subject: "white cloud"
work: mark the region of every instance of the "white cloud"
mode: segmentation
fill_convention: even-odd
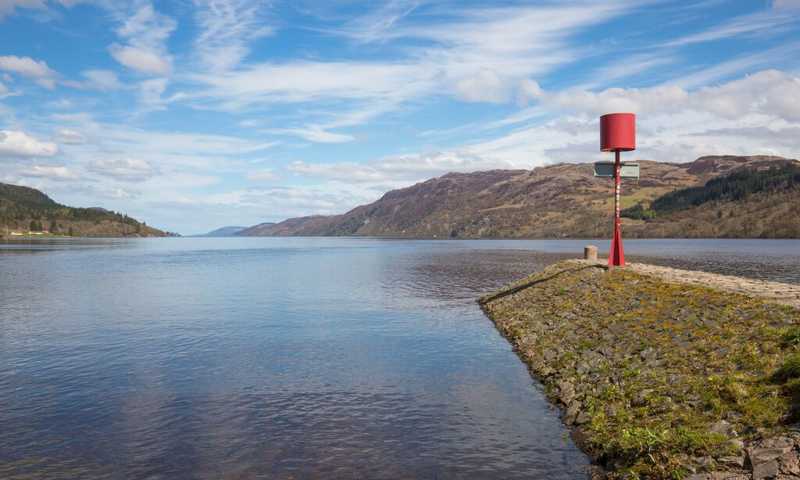
[[[148,179],[155,175],[155,171],[151,164],[145,160],[132,158],[106,158],[92,161],[87,167],[89,171],[104,176],[110,177],[120,181],[133,182],[140,182]]]
[[[680,75],[672,79],[667,83],[685,88],[693,88],[703,86],[741,74],[757,71],[764,68],[769,68],[773,65],[778,64],[787,58],[793,58],[800,54],[800,42],[795,41],[785,43],[773,48],[733,58],[688,74]]]
[[[616,111],[632,111],[638,114],[638,148],[635,157],[667,161],[690,161],[702,155],[717,154],[771,154],[796,157],[800,147],[800,94],[800,77],[775,70],[767,70],[716,86],[687,90],[674,86],[659,86],[650,88],[609,89],[598,92],[575,90],[543,93],[542,104],[556,117],[548,121],[534,123],[499,138],[462,147],[461,151],[468,152],[487,161],[506,162],[525,168],[557,161],[584,162],[603,158],[597,143],[597,119],[600,114]]]
[[[378,42],[388,37],[391,37],[393,30],[399,26],[401,22],[419,7],[422,2],[419,0],[390,0],[377,8],[373,11],[356,18],[349,22],[344,29],[347,35],[362,43]]]
[[[529,79],[522,79],[520,83],[518,90],[518,101],[523,104],[524,104],[531,100],[535,100],[539,98],[542,94],[542,90],[540,86],[536,81]]]
[[[201,32],[195,40],[195,48],[200,62],[206,69],[219,72],[226,71],[238,66],[241,61],[249,54],[250,49],[249,44],[258,39],[271,34],[274,30],[265,24],[262,12],[264,8],[264,2],[260,0],[195,0],[196,12],[195,18]]]
[[[768,70],[717,86],[688,90],[675,86],[662,86],[640,89],[609,89],[598,92],[575,89],[559,92],[540,91],[540,105],[522,110],[517,114],[482,126],[488,128],[518,125],[517,129],[497,138],[477,142],[438,152],[392,156],[365,163],[339,162],[320,164],[297,161],[289,165],[288,170],[305,177],[365,186],[376,192],[381,187],[406,185],[451,171],[463,172],[503,168],[529,168],[555,162],[588,162],[608,157],[599,151],[597,135],[598,115],[614,111],[635,111],[638,115],[638,150],[628,156],[666,161],[689,161],[707,154],[772,154],[794,157],[800,149],[800,77],[773,70]],[[482,128],[473,124],[472,129]]]
[[[680,87],[668,85],[641,89],[631,88],[627,89],[615,88],[596,92],[581,90],[570,90],[545,95],[544,103],[564,109],[597,115],[611,111],[631,111],[646,115],[674,113],[687,111],[706,112],[725,118],[736,118],[751,114],[771,115],[788,121],[800,120],[800,78],[775,70],[767,70],[717,86],[705,87],[690,92]]]
[[[47,157],[52,156],[59,152],[56,143],[40,141],[33,137],[22,131],[6,130],[0,130],[0,157]]]
[[[0,56],[0,70],[11,72],[33,79],[42,86],[50,89],[54,88],[55,84],[56,72],[50,69],[45,61],[37,61],[29,57],[19,57],[11,55],[12,56]]]
[[[224,74],[213,75],[199,74],[189,78],[204,84],[209,87],[198,94],[214,100],[219,100],[224,108],[240,108],[247,105],[295,102],[303,102],[333,98],[359,100],[400,96],[407,97],[416,92],[430,90],[435,72],[422,73],[417,65],[397,63],[343,62],[293,62],[282,64],[258,64]]]
[[[166,75],[170,73],[171,69],[171,63],[169,59],[164,57],[158,52],[134,46],[125,46],[114,43],[109,48],[110,54],[121,64],[129,68],[143,73],[155,75]]]
[[[51,101],[46,103],[46,106],[51,109],[63,110],[67,109],[71,109],[75,107],[74,103],[71,99],[63,98],[59,98],[61,99]]]
[[[628,0],[591,5],[549,5],[482,9],[457,9],[422,26],[405,26],[399,20],[415,8],[413,2],[407,2],[377,14],[379,29],[374,20],[356,19],[344,28],[332,33],[361,42],[386,42],[402,40],[425,46],[403,48],[405,54],[401,59],[374,61],[293,61],[282,63],[259,63],[221,73],[190,74],[189,79],[202,87],[195,98],[202,99],[213,108],[232,110],[277,103],[298,102],[340,101],[359,102],[363,109],[373,103],[396,105],[426,96],[446,93],[468,101],[498,102],[511,100],[530,86],[523,81],[546,73],[585,54],[571,45],[570,36],[582,28],[599,23],[631,10],[636,4]]]
[[[118,78],[115,72],[107,70],[86,70],[81,73],[87,80],[86,85],[90,88],[105,91],[117,90],[123,87]]]
[[[299,161],[295,161],[287,168],[291,172],[314,178],[320,178],[358,183],[381,182],[386,180],[386,175],[380,169],[370,165],[348,162],[339,162],[327,164],[309,163]]]
[[[741,36],[756,36],[773,35],[790,25],[797,22],[795,15],[790,12],[759,11],[755,13],[740,16],[704,31],[682,37],[666,43],[665,46],[672,47],[721,40]],[[786,6],[796,2],[796,0],[782,1],[775,2],[776,9],[781,10]]]
[[[800,0],[773,0],[773,8],[780,10],[787,9],[800,9]]]
[[[352,162],[340,162],[320,164],[296,161],[288,166],[288,171],[308,177],[352,183],[370,185],[376,188],[390,185],[394,187],[403,186],[450,172],[466,172],[496,168],[514,168],[514,164],[503,160],[491,159],[473,154],[463,148],[450,151],[400,155],[387,157],[363,164]]]
[[[472,102],[483,102],[502,103],[508,101],[511,95],[511,85],[492,70],[482,70],[472,75],[456,81],[455,87],[456,95],[461,99]]]
[[[621,111],[631,111],[643,114],[658,109],[669,109],[676,110],[686,103],[688,96],[687,91],[677,86],[661,86],[645,89],[635,89],[612,88],[597,92],[588,90],[572,89],[546,94],[542,102],[558,108],[574,111],[579,111],[597,115],[608,112]]]
[[[62,144],[75,145],[79,145],[85,143],[85,139],[81,133],[75,130],[70,129],[66,128],[61,128],[56,131],[56,135],[55,137],[56,141]]]
[[[247,179],[253,181],[273,181],[279,178],[272,169],[261,169],[254,171],[248,172],[246,176]]]
[[[346,143],[355,140],[353,136],[345,134],[340,134],[324,130],[317,126],[309,126],[305,128],[273,129],[266,131],[272,134],[296,136],[315,143]]]
[[[375,200],[375,192],[356,188],[343,184],[334,184],[323,186],[295,187],[279,187],[264,189],[235,190],[223,193],[198,196],[176,196],[168,201],[177,204],[184,213],[187,208],[197,208],[204,212],[212,212],[221,206],[229,219],[232,206],[241,215],[246,215],[253,218],[265,218],[279,220],[289,217],[313,214],[331,214],[340,213],[358,204]]]
[[[59,166],[35,165],[21,173],[22,176],[31,177],[44,178],[52,180],[61,181],[75,180],[79,179],[79,175],[72,170],[65,166]]]
[[[169,81],[165,78],[156,78],[142,81],[139,86],[139,95],[140,101],[146,108],[153,109],[163,109],[165,101],[162,97],[167,87]]]
[[[124,166],[127,174],[135,176],[148,172],[141,164],[109,163],[127,159],[146,162],[159,174],[158,179],[174,173],[210,172],[215,175],[221,172],[239,173],[248,166],[245,160],[275,146],[278,142],[267,142],[258,138],[253,140],[232,136],[133,128],[129,125],[97,122],[91,115],[85,113],[57,114],[49,116],[56,125],[54,129],[69,129],[80,133],[86,141],[82,146],[70,149],[69,154],[72,161],[97,168],[112,167],[119,169]],[[178,188],[176,184],[164,186],[164,188]],[[154,190],[153,194],[160,197],[160,191]],[[98,159],[106,161],[93,165]]]
[[[663,51],[656,52],[658,53],[634,54],[625,56],[617,59],[587,74],[588,80],[577,88],[592,89],[613,85],[618,81],[624,79],[628,79],[667,65],[679,63],[679,58]],[[647,76],[652,79],[652,75]]]
[[[0,0],[0,22],[7,16],[13,14],[16,8],[28,8],[41,9],[45,8],[45,4],[44,0]]]
[[[166,41],[177,25],[173,19],[157,12],[150,3],[141,3],[138,7],[122,24],[117,30],[119,37],[124,40],[125,44],[115,43],[109,46],[109,53],[121,64],[140,73],[163,76],[170,74],[172,58],[166,50]]]

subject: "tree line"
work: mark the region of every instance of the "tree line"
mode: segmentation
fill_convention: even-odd
[[[622,211],[621,215],[628,218],[647,220],[654,218],[659,215],[698,206],[710,202],[740,201],[754,194],[780,192],[800,188],[800,166],[793,164],[786,164],[778,166],[772,166],[766,169],[757,169],[749,168],[737,170],[729,174],[712,179],[702,186],[685,188],[668,193],[657,198],[647,206],[641,203]]]

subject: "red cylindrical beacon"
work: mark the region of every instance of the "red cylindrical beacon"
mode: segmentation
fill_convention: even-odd
[[[631,113],[612,113],[600,116],[600,125],[601,151],[607,152],[616,151],[631,151],[636,149],[636,137],[635,114]]]

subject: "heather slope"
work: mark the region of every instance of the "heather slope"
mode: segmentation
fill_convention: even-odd
[[[469,173],[452,173],[405,188],[388,192],[376,202],[358,207],[341,215],[296,218],[273,224],[252,227],[243,231],[240,235],[362,235],[451,238],[534,238],[601,237],[610,234],[612,202],[610,178],[594,178],[591,164],[559,164],[529,170],[498,170]],[[723,208],[731,219],[723,228],[716,228],[718,212],[706,204],[698,213],[674,212],[674,220],[664,216],[653,229],[642,220],[625,219],[626,235],[636,237],[672,236],[677,237],[716,236],[738,237],[761,236],[797,236],[800,226],[799,216],[787,220],[787,203],[796,204],[797,192],[779,192],[779,197],[753,198],[741,209],[730,206]],[[755,169],[797,161],[765,156],[712,156],[681,164],[641,161],[642,178],[638,181],[626,181],[623,187],[623,208],[651,202],[666,194],[690,187],[702,187],[708,181],[741,169]],[[752,228],[751,215],[760,215],[762,227]],[[752,211],[767,208],[759,214]]]

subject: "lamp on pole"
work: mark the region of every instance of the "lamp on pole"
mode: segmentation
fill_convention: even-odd
[[[614,196],[614,231],[608,261],[609,266],[625,266],[624,252],[621,233],[620,204],[620,196],[622,172],[622,165],[619,152],[635,150],[635,113],[613,113],[600,116],[600,134],[601,152],[615,152],[615,160],[613,168],[613,176],[615,185]],[[638,178],[638,164],[635,171]]]

